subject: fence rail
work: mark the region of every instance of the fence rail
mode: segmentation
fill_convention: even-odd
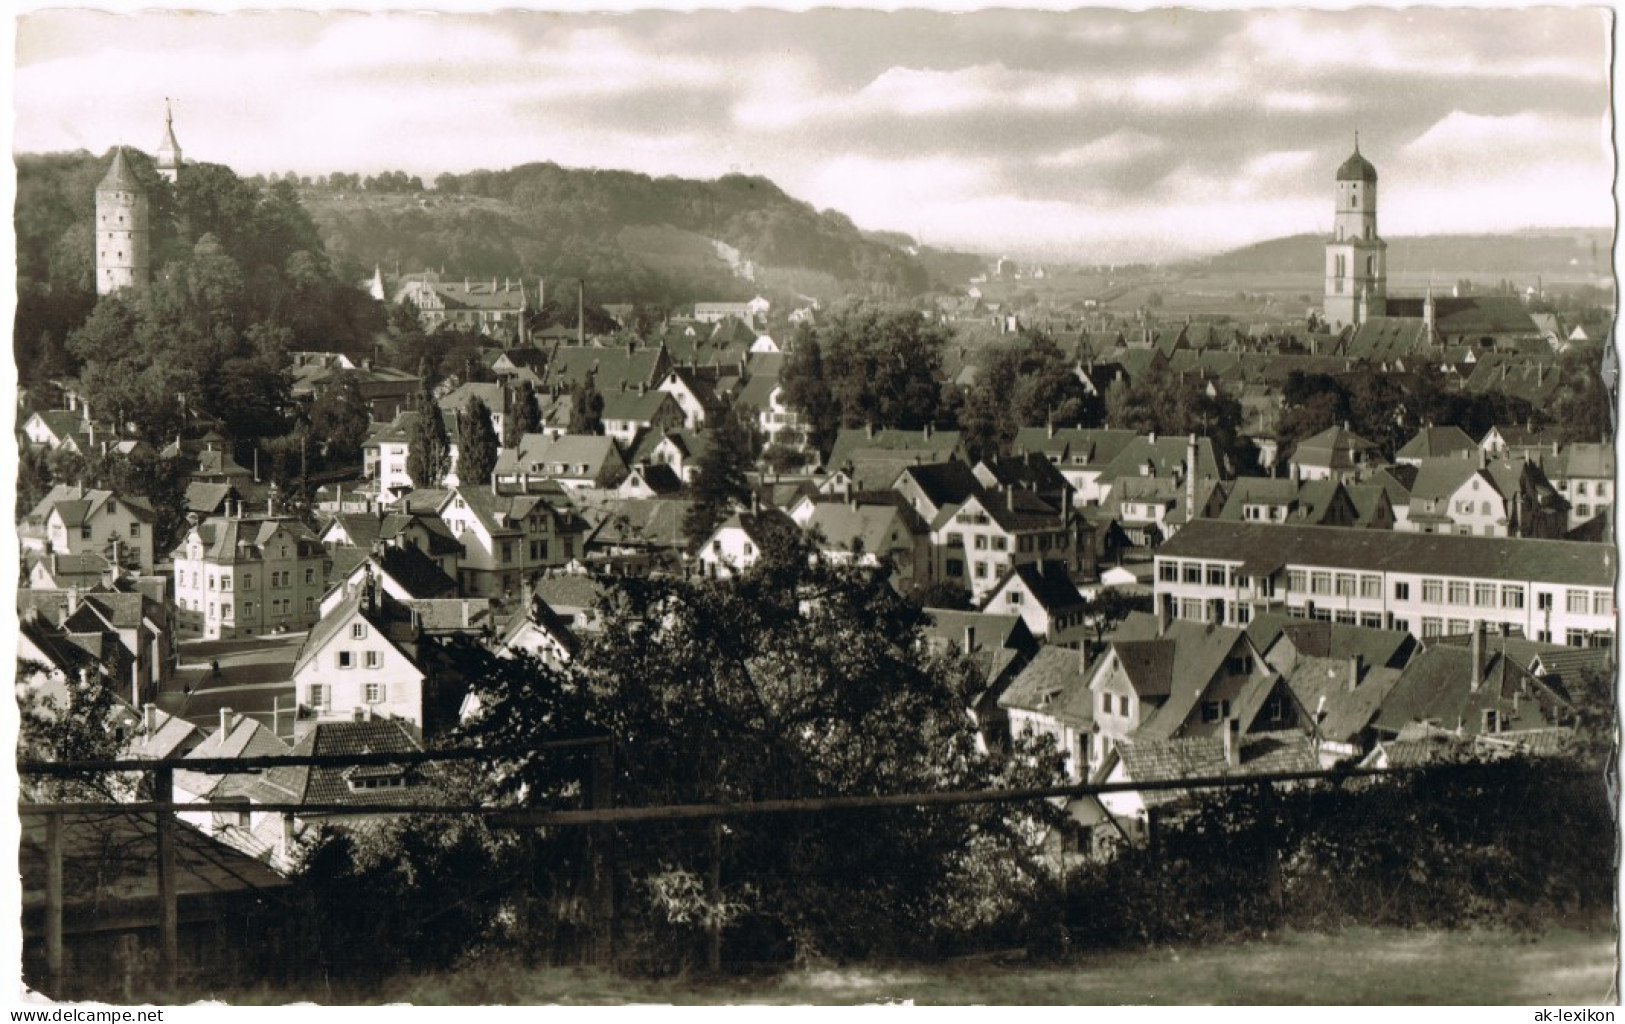
[[[47,892],[45,929],[47,973],[52,985],[60,981],[62,964],[62,820],[69,816],[117,813],[152,816],[157,824],[160,953],[159,981],[173,987],[178,959],[178,923],[173,830],[175,814],[187,812],[269,813],[334,816],[417,815],[469,815],[482,817],[497,828],[589,827],[589,866],[586,881],[595,927],[593,959],[609,959],[614,913],[612,870],[615,826],[655,822],[705,821],[711,823],[713,862],[708,873],[709,888],[717,888],[720,859],[717,827],[725,820],[766,815],[941,807],[1095,797],[1111,794],[1249,788],[1272,791],[1276,785],[1405,776],[1472,765],[1416,765],[1244,774],[1225,774],[1164,780],[1087,783],[1037,787],[842,795],[753,801],[613,807],[614,765],[612,736],[567,738],[524,748],[467,748],[392,754],[316,755],[19,763],[20,775],[64,778],[107,772],[150,773],[154,799],[142,801],[18,802],[18,813],[46,817]],[[341,767],[467,761],[495,763],[548,750],[587,750],[593,755],[582,779],[584,810],[536,810],[509,805],[412,803],[262,803],[243,800],[183,802],[172,799],[175,770],[224,775],[255,773],[278,767]],[[1553,767],[1552,776],[1595,776],[1595,771]],[[717,957],[719,935],[711,936],[711,957]]]

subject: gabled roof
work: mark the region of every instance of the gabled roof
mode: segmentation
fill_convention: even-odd
[[[938,509],[948,504],[961,504],[972,495],[980,492],[982,487],[971,468],[957,459],[944,462],[915,465],[904,468],[893,486],[898,487],[904,478],[912,480],[927,500]]]
[[[991,605],[996,597],[1018,581],[1022,587],[1045,612],[1052,615],[1088,603],[1071,579],[1064,561],[1023,562],[1007,569],[989,591],[984,607]]]
[[[1137,692],[1143,697],[1166,698],[1135,732],[1144,738],[1166,738],[1179,732],[1238,643],[1245,642],[1243,630],[1183,620],[1168,623],[1161,638],[1156,635],[1156,616],[1133,612],[1108,639],[1112,648],[1121,651],[1124,644],[1130,644],[1124,666]]]
[[[815,502],[803,529],[810,534],[816,531],[823,537],[825,550],[853,551],[859,544],[863,553],[874,554],[894,548],[900,544],[911,544],[916,537],[915,530],[919,525],[917,516],[913,525],[895,504],[869,504],[841,501],[837,502]]]
[[[605,585],[593,576],[571,573],[549,573],[536,580],[532,589],[533,596],[543,601],[551,609],[556,612],[562,609],[589,609],[595,607],[605,591]]]
[[[1089,685],[1094,665],[1085,666],[1083,655],[1078,651],[1052,646],[1043,646],[998,699],[998,706],[1049,714],[1071,726],[1086,730],[1093,721],[1093,707],[1094,697]]]
[[[600,435],[565,434],[554,437],[542,433],[524,434],[516,445],[504,448],[498,459],[494,472],[496,476],[505,478],[524,475],[596,478],[606,465],[622,462],[613,438]]]
[[[1319,770],[1318,757],[1308,736],[1299,731],[1287,731],[1244,733],[1240,738],[1239,765],[1231,766],[1225,760],[1222,735],[1215,735],[1157,739],[1141,737],[1120,741],[1116,749],[1125,777],[1134,782],[1161,782],[1187,778],[1254,775]],[[1148,808],[1181,802],[1193,796],[1192,791],[1172,790],[1140,791],[1141,799]]]
[[[647,424],[652,422],[666,405],[681,410],[670,393],[656,389],[640,392],[632,390],[605,393],[601,419],[606,420],[629,421]]]
[[[389,638],[388,624],[379,604],[369,610],[367,596],[360,587],[335,607],[312,627],[301,647],[291,675],[297,678],[312,660],[320,656],[328,644],[348,624],[358,618],[366,622],[381,636]],[[394,643],[397,650],[411,662],[417,660]],[[385,599],[380,595],[381,602]]]
[[[586,542],[589,546],[604,547],[634,546],[679,551],[688,547],[682,526],[683,520],[693,503],[685,500],[641,499],[624,499],[616,502],[600,520]]]
[[[185,759],[226,758],[245,758],[288,754],[288,747],[273,732],[248,715],[237,715],[226,729],[220,729],[185,754]],[[183,790],[199,797],[220,798],[242,795],[256,776],[253,772],[239,775],[196,772],[182,769],[175,772],[175,783]]]
[[[1283,636],[1288,637],[1300,655],[1341,659],[1358,657],[1364,665],[1402,668],[1415,650],[1416,642],[1407,631],[1378,629],[1347,624],[1300,619],[1277,613],[1264,613],[1255,617],[1247,628],[1248,637],[1257,650],[1267,655]]]
[[[1357,678],[1350,679],[1358,664],[1351,658],[1318,657],[1301,657],[1285,681],[1299,704],[1312,716],[1319,716],[1316,728],[1321,737],[1336,742],[1349,742],[1365,730],[1400,677],[1400,669],[1359,665]]]
[[[349,778],[358,772],[369,775],[377,774],[378,768],[296,766],[269,768],[249,789],[250,796],[257,801],[318,804],[339,803],[364,805],[370,803],[438,802],[439,793],[411,788],[356,790],[349,785]],[[420,738],[412,724],[395,719],[375,719],[368,721],[319,721],[291,749],[291,756],[338,756],[364,754],[419,753],[422,749]],[[425,779],[425,766],[402,766],[396,769],[411,782]]]
[[[1466,453],[1476,456],[1478,444],[1458,426],[1449,425],[1441,427],[1424,427],[1395,453],[1396,459],[1418,459],[1460,455]]]
[[[866,457],[903,459],[905,463],[915,461],[922,463],[947,461],[962,449],[960,431],[883,429],[873,430],[843,428],[838,434],[826,464],[832,468],[839,468],[850,462],[856,463]]]
[[[376,515],[359,513],[339,513],[329,517],[319,530],[319,538],[325,542],[336,527],[344,533],[348,539],[348,546],[370,549],[375,541],[381,540],[382,520]]]
[[[1383,704],[1375,722],[1385,733],[1395,734],[1410,724],[1425,723],[1471,735],[1484,731],[1484,712],[1494,710],[1506,731],[1544,728],[1554,725],[1571,711],[1568,701],[1495,647],[1496,638],[1487,638],[1483,670],[1475,689],[1472,650],[1443,644],[1427,649],[1409,663]]]
[[[1297,464],[1340,470],[1351,470],[1356,468],[1356,457],[1376,452],[1378,445],[1340,426],[1334,426],[1299,442],[1290,460]]]
[[[657,495],[667,495],[679,493],[685,485],[670,466],[662,464],[633,467],[627,480],[621,486],[626,487],[634,476],[646,487]]]
[[[379,571],[394,580],[411,599],[430,599],[455,594],[458,583],[444,572],[435,561],[411,544],[396,545],[383,543],[372,554],[370,559]]]

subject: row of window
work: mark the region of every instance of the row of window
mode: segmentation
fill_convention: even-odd
[[[355,668],[357,664],[357,652],[346,649],[335,651],[335,668],[347,670]],[[376,669],[381,668],[383,663],[382,652],[377,650],[367,650],[362,653],[363,657],[361,661],[367,669]]]
[[[307,705],[313,708],[324,710],[330,707],[332,691],[331,684],[315,683],[307,687]],[[385,683],[379,682],[366,682],[363,687],[363,699],[365,703],[372,704],[382,703],[385,699],[386,691]]]
[[[275,598],[266,603],[268,615],[276,616],[292,614],[295,605],[292,598]],[[231,602],[220,604],[208,602],[206,606],[208,616],[213,617],[219,616],[225,621],[233,621],[235,604]],[[193,600],[183,596],[176,599],[179,610],[196,612],[202,614],[205,610],[205,602],[200,599]],[[254,601],[242,601],[242,614],[245,619],[252,618],[255,613],[256,606]],[[313,614],[316,610],[314,596],[307,596],[304,600],[304,611],[308,614]]]
[[[218,589],[222,591],[232,591],[234,576],[228,572],[217,576],[211,573],[206,575],[207,589],[211,591]],[[272,589],[279,589],[292,586],[292,570],[271,571],[269,584]],[[313,586],[316,582],[315,569],[306,568],[303,577],[305,586]],[[254,588],[254,574],[245,572],[242,577],[242,586],[246,590]],[[196,588],[200,582],[200,573],[194,571],[189,574],[189,585]],[[177,582],[179,586],[188,586],[188,574],[177,570]]]

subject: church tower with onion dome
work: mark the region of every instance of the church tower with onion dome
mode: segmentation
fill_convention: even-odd
[[[97,187],[95,199],[96,221],[95,237],[97,294],[105,295],[127,288],[144,288],[149,282],[149,249],[148,198],[145,188],[132,171],[122,147],[115,147],[109,168]]]
[[[1326,278],[1324,318],[1333,330],[1361,323],[1368,317],[1380,317],[1386,315],[1386,244],[1377,233],[1377,171],[1360,153],[1356,135],[1354,152],[1339,168],[1337,174],[1333,234],[1326,244]]]

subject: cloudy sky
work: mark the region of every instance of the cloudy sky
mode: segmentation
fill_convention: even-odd
[[[405,170],[422,176],[539,161],[705,178],[734,171],[763,175],[814,206],[839,208],[863,227],[903,230],[933,245],[1094,260],[1172,256],[1331,227],[1331,179],[1355,138],[1382,175],[1381,228],[1386,235],[1613,223],[1608,17],[1604,9],[1454,10],[1409,8],[1347,11],[885,11],[374,14],[28,12],[16,26],[14,149],[23,152],[157,146],[166,95],[175,97],[176,132],[188,157],[225,163],[242,173]]]

